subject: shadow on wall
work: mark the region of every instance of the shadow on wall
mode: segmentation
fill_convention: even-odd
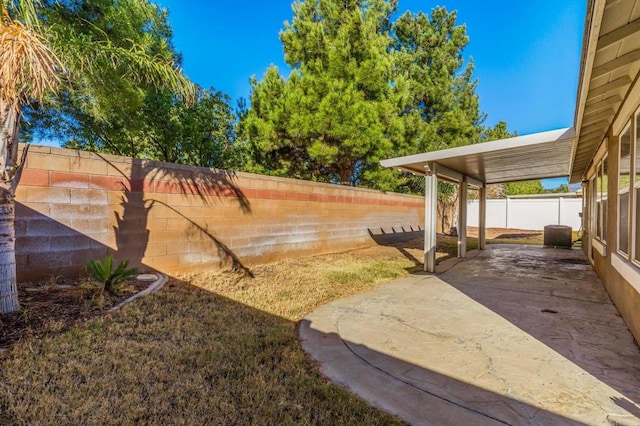
[[[77,274],[80,268],[90,259],[105,257],[111,251],[109,247],[66,225],[34,210],[16,201],[16,217],[15,221],[16,239],[16,264],[18,281],[34,280],[49,276],[71,275]],[[91,217],[91,210],[89,206],[84,206],[87,217]]]
[[[231,196],[236,200],[243,214],[251,214],[250,202],[239,187],[235,183],[235,173],[228,171],[202,168],[182,167],[173,164],[169,167],[159,168],[156,163],[133,158],[131,172],[129,176],[116,165],[98,154],[103,160],[120,173],[125,180],[122,184],[122,192],[121,201],[122,213],[115,212],[117,225],[113,227],[118,256],[129,259],[132,264],[141,266],[149,245],[150,232],[147,226],[150,214],[155,205],[162,205],[175,213],[188,223],[191,233],[185,232],[184,237],[186,241],[194,232],[215,245],[220,266],[227,265],[235,270],[240,269],[251,274],[236,255],[220,240],[213,235],[209,230],[167,203],[155,198],[149,189],[162,184],[163,188],[155,187],[155,190],[161,189],[167,192],[174,191],[193,196],[197,196],[205,206],[211,207],[211,200]]]
[[[163,167],[157,163],[134,159],[129,174],[107,159],[100,157],[124,178],[119,183],[120,189],[112,184],[106,191],[121,191],[119,207],[113,202],[108,205],[81,205],[53,204],[41,213],[21,203],[16,203],[16,260],[19,280],[39,279],[51,275],[76,275],[89,259],[102,258],[111,253],[116,260],[129,259],[131,265],[146,270],[163,270],[163,259],[157,259],[149,240],[165,238],[158,244],[167,247],[178,244],[191,245],[190,240],[197,240],[197,253],[192,255],[197,264],[218,262],[220,267],[229,267],[250,272],[232,250],[211,232],[205,224],[200,223],[202,216],[193,218],[163,200],[159,194],[175,193],[196,196],[204,207],[211,207],[215,200],[231,198],[237,203],[244,214],[251,214],[250,202],[235,183],[235,175],[231,172],[175,166]],[[178,233],[156,226],[150,229],[149,223],[152,213],[160,206],[173,214],[175,229],[187,230]],[[53,218],[44,213],[52,213],[54,208],[56,213]]]
[[[217,249],[217,254],[221,263],[231,262],[231,268],[234,272],[240,270],[247,274],[253,278],[254,276],[250,269],[243,265],[238,256],[234,254],[232,250],[218,238],[214,235],[206,228],[200,225],[187,217],[178,210],[164,202],[152,199],[147,210],[150,210],[153,205],[157,203],[172,211],[184,219],[194,229],[198,231],[214,243]]]
[[[368,232],[371,238],[379,245],[388,245],[399,242],[403,242],[417,238],[423,237],[425,231],[419,226],[408,226],[410,227],[400,226],[402,227],[382,228],[369,228]]]

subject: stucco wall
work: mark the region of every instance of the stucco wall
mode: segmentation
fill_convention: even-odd
[[[640,267],[633,263],[625,260],[623,256],[617,253],[618,227],[618,139],[615,134],[609,133],[607,152],[609,152],[607,166],[608,171],[607,188],[608,195],[607,212],[607,237],[606,242],[598,244],[604,248],[602,253],[596,249],[592,249],[593,256],[592,263],[594,268],[603,282],[603,284],[637,342],[640,342]],[[594,233],[591,235],[587,234],[585,240],[590,237],[593,245],[597,245]],[[589,258],[589,247],[585,244],[585,252]],[[590,218],[585,214],[585,224],[589,223]],[[584,191],[589,195],[591,191]]]
[[[619,149],[618,138],[610,136],[608,151],[608,199],[606,256],[602,257],[595,251],[595,267],[614,303],[622,316],[637,342],[640,342],[640,294],[635,286],[640,280],[640,268],[627,261],[620,262],[626,270],[630,270],[629,280],[625,279],[613,264],[613,256],[621,258],[617,253],[618,227],[618,174],[619,168],[618,153]]]
[[[375,235],[385,235],[385,239],[410,235],[424,224],[424,203],[421,197],[241,173],[232,174],[205,169],[55,148],[33,146],[17,194],[16,233],[16,257],[19,279],[26,279],[76,272],[88,259],[102,257],[111,252],[118,259],[128,258],[134,264],[172,274],[201,271],[213,268],[230,267],[235,263],[247,266],[279,259],[333,252],[373,245]]]

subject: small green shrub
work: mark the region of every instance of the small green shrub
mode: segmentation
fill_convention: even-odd
[[[111,255],[109,255],[103,260],[89,260],[87,263],[88,268],[93,280],[100,284],[103,290],[115,295],[120,295],[122,284],[139,273],[136,267],[127,269],[128,265],[128,260],[124,260],[113,270],[113,259]]]

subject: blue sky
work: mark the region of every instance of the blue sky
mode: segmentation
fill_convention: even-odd
[[[481,2],[474,0],[447,0],[438,2],[410,0],[399,0],[399,11],[429,11],[438,4],[458,12],[458,22],[466,25],[470,40],[464,55],[474,59],[482,110],[488,113],[486,124],[493,124],[501,119],[507,121],[509,128],[524,134],[571,126],[573,121],[586,0],[539,0],[534,2],[497,0]],[[289,0],[249,1],[237,2],[182,0],[160,0],[155,2],[170,11],[169,19],[174,31],[174,45],[183,55],[183,69],[192,80],[204,87],[214,86],[234,98],[250,96],[249,78],[254,75],[260,79],[271,63],[278,65],[284,74],[288,74],[278,33],[293,16]]]
[[[501,120],[506,121],[510,130],[525,134],[572,126],[576,97],[581,46],[586,4],[586,0],[542,0],[532,1],[490,0],[482,2],[475,0],[446,0],[437,2],[412,0],[399,0],[399,13],[409,10],[413,12],[423,11],[429,13],[437,4],[458,12],[458,23],[466,25],[470,42],[464,53],[466,57],[473,57],[481,109],[488,114],[485,124],[492,125]],[[160,0],[156,2],[170,11],[169,20],[174,31],[174,45],[183,56],[183,70],[193,81],[204,87],[213,87],[230,95],[234,102],[241,97],[250,98],[249,78],[253,75],[260,79],[270,64],[276,64],[286,76],[290,72],[284,63],[282,47],[278,34],[293,17],[290,0],[246,1],[241,2],[182,0]],[[567,180],[544,181],[545,186],[554,187]]]
[[[482,2],[475,0],[399,0],[399,13],[423,11],[429,13],[437,4],[458,12],[458,23],[466,25],[470,41],[464,53],[466,58],[473,57],[481,110],[488,114],[485,125],[493,125],[500,120],[507,121],[509,129],[522,135],[572,126],[577,88],[582,37],[587,0],[539,0],[535,1],[489,0]],[[216,0],[151,0],[169,10],[169,20],[174,32],[174,47],[183,55],[183,70],[195,82],[205,88],[213,87],[231,96],[234,105],[239,98],[250,96],[249,78],[254,75],[260,80],[270,64],[276,64],[284,75],[289,74],[279,36],[285,21],[292,21],[291,0],[247,0],[240,2]],[[543,180],[543,185],[553,188],[565,183],[566,179]],[[57,140],[40,140],[41,144],[58,145]]]

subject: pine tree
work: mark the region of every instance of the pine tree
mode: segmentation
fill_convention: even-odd
[[[380,169],[378,160],[392,153],[393,136],[399,132],[391,85],[392,59],[389,49],[390,16],[395,11],[395,3],[381,0],[354,0],[348,1],[321,0],[294,2],[294,18],[280,34],[284,47],[286,61],[294,70],[288,79],[282,78],[275,67],[270,68],[261,82],[252,81],[251,108],[242,126],[249,143],[253,158],[251,166],[254,171],[357,186],[364,179],[371,180],[372,171]]]

